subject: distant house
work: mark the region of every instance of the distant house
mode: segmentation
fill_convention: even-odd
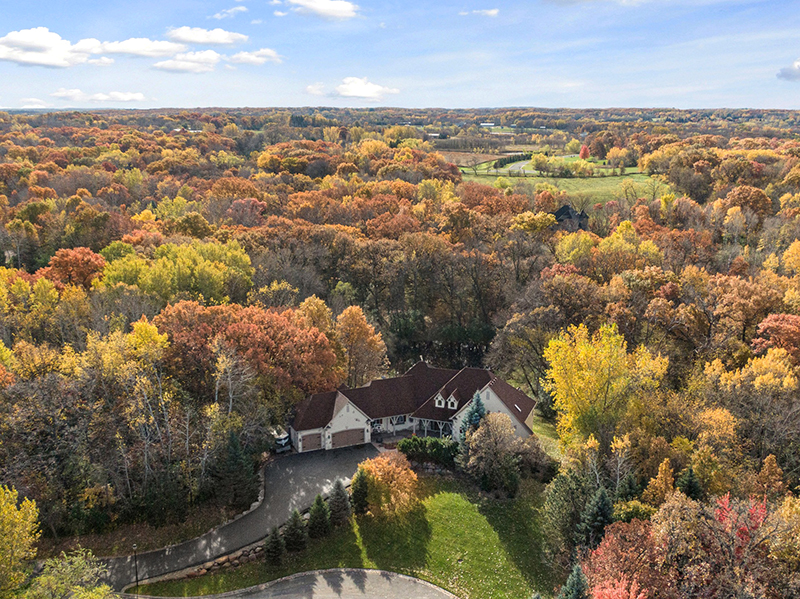
[[[566,204],[552,214],[555,216],[558,228],[573,232],[580,230],[588,230],[588,224],[589,218],[585,211],[578,212],[568,204]]]
[[[435,368],[424,362],[419,362],[400,377],[375,380],[363,387],[316,394],[300,403],[290,429],[292,443],[298,452],[335,448],[371,442],[373,433],[407,431],[422,436],[459,437],[462,424],[475,393],[479,393],[487,412],[501,412],[510,416],[517,435],[522,438],[529,437],[535,402],[522,392],[498,378],[489,369],[467,368],[459,370]]]

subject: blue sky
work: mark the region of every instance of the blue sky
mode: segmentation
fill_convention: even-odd
[[[511,106],[565,107],[800,108],[800,11],[796,0],[509,0],[420,1],[416,0],[165,0],[25,2],[1,0],[0,9],[0,107],[95,107],[316,106],[494,107]]]

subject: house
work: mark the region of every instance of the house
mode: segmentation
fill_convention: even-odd
[[[578,230],[588,230],[588,223],[589,219],[587,214],[583,210],[579,213],[573,208],[569,204],[565,204],[553,214],[555,216],[558,228],[566,230],[570,232],[575,232]]]
[[[404,430],[422,436],[453,437],[458,438],[462,424],[475,393],[479,393],[487,412],[503,412],[510,416],[517,435],[523,439],[532,434],[530,427],[536,402],[486,369],[468,368],[457,370],[436,368],[420,361],[402,376],[376,380],[362,387],[315,394],[299,404],[290,429],[292,443],[298,452],[335,448],[371,442],[373,433],[386,432],[393,434]]]

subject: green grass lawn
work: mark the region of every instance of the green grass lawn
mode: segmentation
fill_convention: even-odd
[[[501,176],[512,181],[523,180],[534,185],[541,182],[551,184],[565,191],[572,196],[588,196],[591,200],[591,204],[602,203],[616,199],[621,192],[623,180],[629,179],[636,185],[641,195],[645,195],[644,185],[650,181],[649,175],[638,173],[630,173],[619,176],[576,178],[530,177],[510,177],[506,174]],[[474,181],[492,185],[499,176],[493,174],[475,175],[470,171],[462,171],[462,177],[464,181]],[[668,192],[669,188],[665,186],[661,188],[663,193]]]
[[[138,592],[150,595],[191,596],[219,593],[255,585],[298,572],[341,567],[382,569],[425,579],[465,599],[526,599],[536,590],[548,596],[554,585],[542,551],[537,509],[540,505],[542,485],[530,480],[523,481],[519,496],[512,500],[488,499],[462,480],[421,476],[422,500],[418,507],[406,516],[396,520],[366,516],[357,518],[351,526],[336,530],[329,537],[311,542],[307,550],[291,557],[282,567],[272,567],[258,561],[236,569],[196,578],[141,586]]]

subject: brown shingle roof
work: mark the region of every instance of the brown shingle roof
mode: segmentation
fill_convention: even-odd
[[[490,386],[496,395],[525,427],[528,430],[532,433],[525,423],[526,420],[535,407],[535,401],[519,390],[515,388],[501,379],[495,378],[492,382]]]
[[[338,392],[319,393],[311,396],[302,401],[298,404],[292,426],[295,430],[300,431],[321,428],[327,425],[333,417],[335,403]]]
[[[476,368],[464,368],[437,390],[442,396],[446,402],[452,394],[458,402],[456,409],[448,409],[446,403],[444,408],[435,407],[436,392],[414,413],[412,417],[441,421],[447,421],[472,399],[475,392],[482,389],[496,377],[488,370]]]

